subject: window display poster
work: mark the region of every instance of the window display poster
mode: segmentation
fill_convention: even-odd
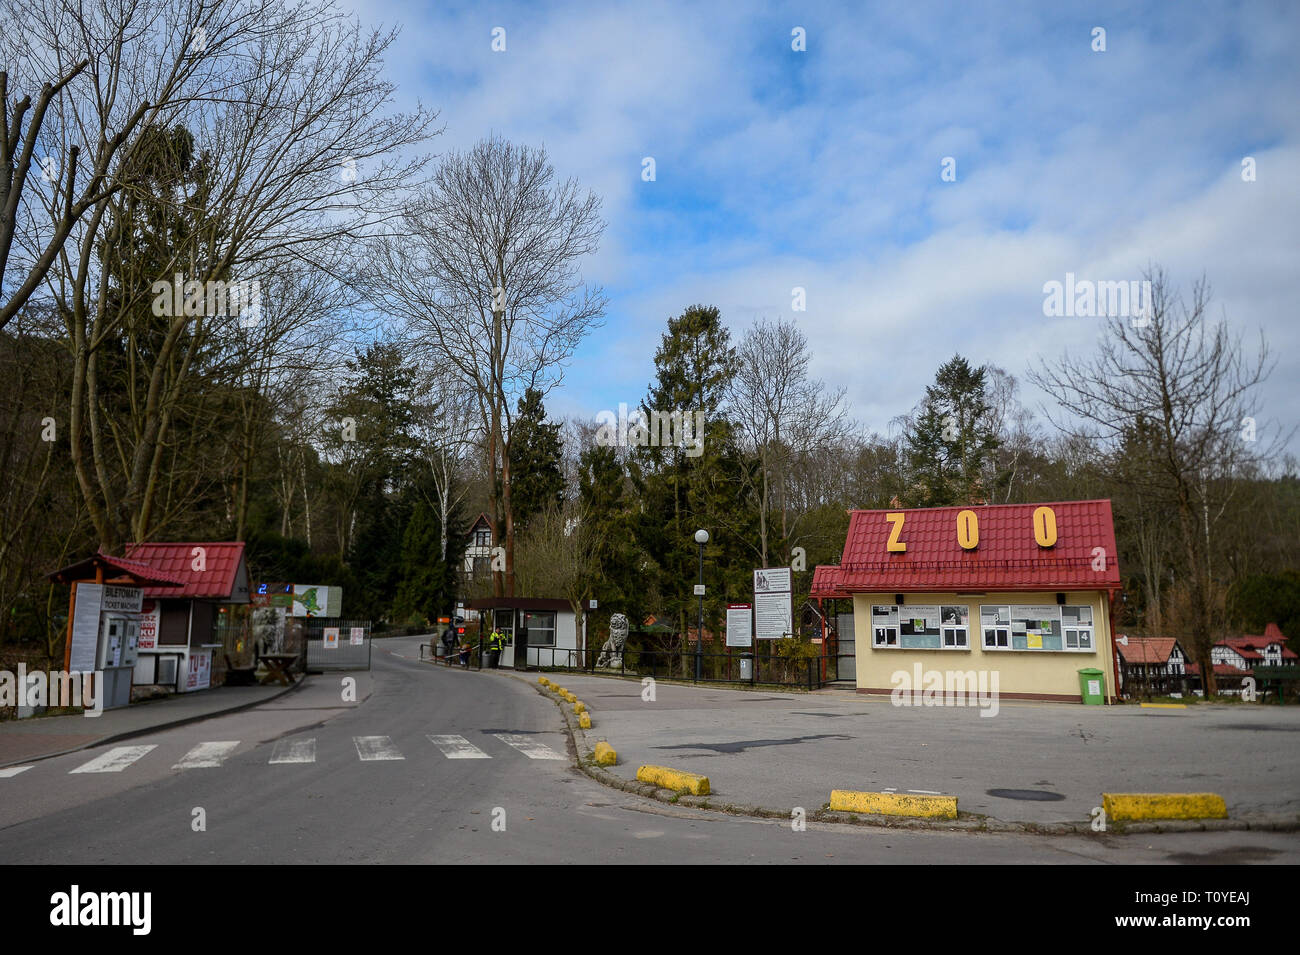
[[[209,688],[211,675],[211,650],[195,650],[190,652],[189,661],[189,668],[186,681],[186,690],[189,691]]]
[[[333,628],[325,628],[323,631],[323,644],[324,648],[337,648],[339,644],[339,638],[340,628],[335,627]]]
[[[1014,606],[1010,606],[1012,649],[1039,649],[1058,650],[1062,649],[1062,633],[1060,607],[1056,605],[1032,605]]]
[[[142,614],[140,622],[138,649],[143,650],[155,649],[157,644],[161,613],[160,603],[155,600],[146,600],[143,604]]]
[[[907,605],[897,609],[899,620],[900,646],[906,649],[935,649],[941,647],[940,608],[936,605]]]

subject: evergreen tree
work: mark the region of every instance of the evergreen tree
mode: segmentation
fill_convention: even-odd
[[[560,424],[548,425],[541,392],[530,387],[518,403],[518,412],[511,426],[509,438],[509,452],[511,483],[511,497],[516,527],[525,530],[530,518],[553,504],[558,506],[563,499],[562,444],[559,436]]]
[[[665,443],[663,430],[652,426],[650,435],[641,435],[632,470],[633,485],[642,503],[634,521],[637,537],[648,558],[646,571],[660,597],[653,611],[672,619],[682,634],[695,620],[697,602],[692,589],[699,575],[694,531],[702,528],[710,532],[710,543],[705,547],[706,627],[717,624],[723,602],[748,592],[745,550],[754,530],[744,512],[737,489],[743,486],[745,464],[738,451],[730,423],[720,414],[727,384],[735,369],[736,354],[717,308],[695,305],[670,322],[655,357],[657,375],[642,408],[647,424],[678,414],[684,419],[679,442]]]
[[[905,437],[905,447],[910,480],[906,503],[916,508],[985,503],[990,493],[986,473],[1000,442],[988,419],[990,407],[986,397],[986,372],[984,368],[972,368],[965,358],[957,355],[938,369],[934,385],[926,387],[926,395]]]

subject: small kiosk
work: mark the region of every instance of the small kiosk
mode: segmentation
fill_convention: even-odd
[[[933,675],[995,675],[1003,698],[1079,702],[1086,696],[1115,698],[1117,661],[1112,644],[1111,616],[1120,585],[1111,507],[1108,499],[1031,504],[853,511],[840,565],[817,568],[810,597],[818,602],[851,600],[856,634],[852,671],[859,693],[892,694],[905,680],[930,682]]]
[[[163,591],[181,587],[183,583],[173,576],[136,561],[99,554],[50,574],[48,579],[71,585],[68,632],[65,649],[64,670],[69,673],[99,673],[102,684],[97,690],[106,709],[129,705],[138,654],[143,588],[147,586]]]

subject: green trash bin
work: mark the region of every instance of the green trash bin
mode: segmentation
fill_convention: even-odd
[[[1077,671],[1079,675],[1082,701],[1085,705],[1103,705],[1105,698],[1105,684],[1103,671],[1095,668],[1085,668]]]

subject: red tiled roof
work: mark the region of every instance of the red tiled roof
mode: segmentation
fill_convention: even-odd
[[[838,575],[839,587],[848,592],[903,592],[959,590],[1106,590],[1120,587],[1111,504],[1108,499],[1037,504],[978,506],[969,508],[978,516],[978,548],[963,550],[957,540],[956,518],[965,507],[853,511]],[[1057,540],[1052,548],[1041,548],[1034,537],[1033,514],[1039,506],[1051,506],[1056,516]],[[890,553],[886,548],[895,524],[885,517],[890,513],[902,513],[905,519],[898,539],[906,544],[906,552]],[[1105,570],[1093,570],[1094,548],[1105,549]]]
[[[144,588],[144,597],[194,598],[226,600],[231,598],[235,589],[244,555],[245,543],[241,542],[139,543],[127,545],[127,557],[172,576],[183,584],[183,588]],[[195,553],[194,548],[204,548],[204,570],[194,570]]]
[[[184,583],[180,578],[157,569],[146,563],[105,554],[101,550],[93,556],[49,575],[50,579],[65,582],[95,579],[97,569],[104,571],[104,580],[111,581],[130,578],[139,583],[152,583],[162,585],[156,588],[161,593],[174,594],[179,593],[178,586]]]
[[[1143,665],[1152,664],[1163,665],[1168,663],[1177,639],[1170,637],[1143,637],[1127,636],[1128,644],[1124,645],[1117,637],[1115,644],[1115,648],[1126,663],[1133,665]]]
[[[1221,676],[1242,677],[1251,675],[1252,671],[1248,669],[1243,670],[1228,664],[1214,664],[1213,669],[1215,676]],[[1186,668],[1187,672],[1192,675],[1199,675],[1200,671],[1199,664],[1191,663],[1187,663]]]
[[[813,580],[809,596],[813,598],[846,598],[851,595],[840,586],[840,577],[841,567],[833,565],[820,565],[815,567]]]

